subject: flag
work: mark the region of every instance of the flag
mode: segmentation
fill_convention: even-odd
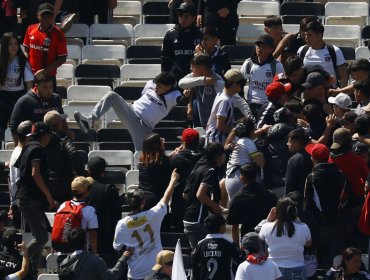
[[[172,274],[171,279],[176,280],[187,280],[187,278],[185,272],[183,261],[181,247],[180,243],[180,239],[178,239],[175,251],[172,269]]]

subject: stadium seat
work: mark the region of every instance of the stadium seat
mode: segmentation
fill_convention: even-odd
[[[70,86],[67,90],[67,102],[69,103],[73,101],[91,101],[95,103],[99,101],[105,94],[112,90],[109,86],[102,86],[76,85],[74,86]]]
[[[324,4],[316,2],[306,2],[302,3],[292,2],[285,2],[281,5],[280,10],[280,15],[312,15],[320,17],[321,17],[325,15],[325,8]]]
[[[114,88],[114,85],[118,85],[120,80],[120,68],[116,65],[106,65],[84,64],[79,64],[75,70],[75,80],[77,85],[105,85]]]
[[[45,212],[45,214],[48,220],[50,225],[51,225],[52,228],[54,223],[54,218],[55,212]],[[52,272],[47,272],[50,273],[54,273]]]
[[[237,38],[237,44],[241,44],[254,45],[254,43],[259,36],[264,34],[264,25],[262,24],[241,24],[243,25],[239,25],[236,36]]]
[[[58,268],[57,259],[58,255],[56,254],[48,254],[46,258],[46,272],[49,274],[57,274],[58,272]],[[38,279],[40,279],[39,277]],[[58,279],[57,277],[56,279]]]
[[[299,24],[283,24],[283,30],[286,32],[291,33],[295,33],[299,32]]]
[[[324,33],[324,39],[326,43],[329,43],[334,44],[339,47],[342,46],[350,46],[355,48],[361,45],[361,30],[360,26],[356,25],[324,25],[325,30]]]
[[[82,50],[80,45],[72,45],[68,44],[67,47],[67,52],[68,54],[67,59],[76,60],[74,61],[78,64],[81,63],[81,56]]]
[[[105,128],[103,129],[99,129],[97,132],[97,142],[132,142],[132,139],[130,134],[127,129],[109,129]]]
[[[241,1],[238,5],[237,12],[239,19],[239,23],[242,24],[259,23],[263,23],[266,17],[266,16],[273,15],[280,16],[280,5],[278,2],[268,1]]]
[[[95,150],[90,152],[89,151],[88,157],[89,159],[94,156],[99,156],[105,159],[107,163],[108,166],[129,166],[129,169],[133,169],[133,155],[132,151],[126,150],[116,151],[118,150]]]
[[[230,64],[235,65],[242,65],[246,59],[250,57],[251,56],[254,49],[254,46],[236,45],[226,45],[222,47],[222,50],[227,53],[229,58]]]
[[[121,76],[122,86],[145,86],[145,85],[147,81],[152,79],[158,75],[161,71],[161,65],[159,64],[126,64],[121,67]]]
[[[89,43],[90,30],[88,25],[84,24],[73,24],[70,29],[65,35],[67,40],[67,44],[76,44],[80,46],[82,48],[83,45]]]
[[[55,93],[59,95],[62,99],[67,99],[67,88],[64,86],[59,86],[59,84],[56,88]]]
[[[191,250],[190,245],[188,239],[185,235],[184,233],[170,232],[161,232],[161,240],[163,249],[167,250],[171,250],[174,251],[176,247],[177,242],[180,238],[180,242],[183,254],[191,254]]]
[[[169,13],[168,2],[164,1],[165,2],[155,2],[149,1],[151,2],[145,2],[143,5],[142,11],[143,17],[143,23],[146,24],[163,24],[168,23],[170,22],[169,17]]]
[[[164,119],[159,122],[156,127],[158,128],[169,127],[174,127],[179,128],[179,127],[183,128],[187,127],[188,123],[187,117],[186,114],[187,110],[187,106],[175,106]]]
[[[75,83],[74,78],[75,77],[74,70],[74,65],[65,63],[58,67],[56,77],[57,81],[57,85],[59,85],[67,87],[72,85]]]
[[[281,16],[281,17],[283,24],[299,24],[301,20],[305,17],[307,17],[307,15],[285,15]]]
[[[4,162],[8,162],[10,159],[12,152],[13,151],[5,150],[0,150],[0,161]]]
[[[144,87],[127,87],[119,86],[114,89],[115,92],[125,99],[125,101],[133,103],[132,102],[140,98],[142,94],[143,88]]]
[[[134,169],[137,169],[138,170],[139,163],[140,159],[140,156],[142,151],[140,150],[136,151],[135,150],[134,157]]]
[[[339,47],[341,50],[344,56],[344,58],[347,62],[348,63],[353,62],[351,61],[355,60],[355,49],[352,47]]]
[[[370,52],[368,47],[358,47],[357,49],[356,47],[355,54],[355,59],[363,58],[365,59],[369,59],[370,57]]]
[[[59,280],[58,274],[43,274],[39,275],[37,279],[40,280]]]
[[[126,174],[126,186],[133,185],[138,185],[139,183],[139,171],[137,170],[129,170]]]
[[[112,23],[119,24],[130,24],[134,26],[135,25],[141,23],[142,13],[142,3],[139,1],[117,1],[117,7],[113,10],[113,14]]]
[[[156,128],[154,129],[154,133],[158,133],[161,137],[165,139],[167,145],[167,142],[176,142],[180,145],[181,144],[181,140],[177,137],[180,136],[181,136],[183,131],[183,128],[179,127],[170,127],[166,128],[160,127],[162,128]],[[171,148],[168,148],[166,144],[166,149],[171,150]]]
[[[353,2],[351,1],[350,5],[347,3],[330,2],[325,5],[325,24],[329,25],[333,25],[337,24],[342,25],[358,25],[362,27],[368,23],[369,7],[367,3],[361,2]]]
[[[119,67],[126,62],[126,47],[121,45],[87,45],[82,48],[82,60],[85,62],[86,59],[91,60],[102,60],[104,63],[104,60],[109,60],[107,61],[116,60],[118,63]],[[113,64],[111,63],[106,63],[109,64]]]
[[[92,24],[90,27],[90,44],[99,45],[105,45],[110,44],[127,46],[132,44],[133,33],[133,29],[132,25],[128,24]]]
[[[134,27],[134,44],[137,45],[154,45],[161,46],[163,41],[163,37],[164,37],[167,31],[174,27],[174,24],[139,24]]]
[[[160,64],[161,62],[161,46],[148,45],[142,46],[132,45],[127,48],[126,59],[127,63],[132,64]]]

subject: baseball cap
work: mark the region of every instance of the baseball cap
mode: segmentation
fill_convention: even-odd
[[[54,14],[54,8],[52,4],[48,3],[44,3],[40,5],[38,9],[38,14],[46,14],[44,13]]]
[[[316,143],[318,144],[308,144],[305,148],[306,152],[310,154],[312,158],[318,161],[319,162],[327,162],[328,159],[330,154],[329,151],[329,149],[324,145],[320,143]]]
[[[191,143],[196,140],[198,141],[199,139],[199,134],[195,129],[191,128],[186,128],[185,130],[184,128],[181,138],[181,140],[187,144]]]
[[[43,122],[37,122],[32,125],[32,127],[31,132],[25,136],[40,136],[46,134],[50,134],[51,132],[50,127],[46,124]]]
[[[98,156],[94,156],[89,159],[87,164],[88,170],[92,171],[97,170],[103,170],[105,169],[107,165],[105,159],[102,159],[104,158]]]
[[[319,85],[324,85],[326,81],[324,77],[318,72],[313,72],[307,75],[306,82],[302,84],[302,87],[307,88],[313,88]]]
[[[275,48],[275,44],[273,38],[266,34],[262,35],[255,41],[255,44],[263,44],[269,46],[273,48]]]
[[[339,108],[344,109],[349,109],[349,108],[352,104],[352,100],[349,95],[343,93],[339,93],[337,96],[333,97],[329,97],[328,100],[329,103],[337,105]]]
[[[195,16],[196,14],[196,9],[194,5],[190,3],[182,3],[176,10],[178,14],[190,13],[191,15]]]
[[[258,250],[261,246],[261,242],[258,234],[254,232],[248,232],[250,233],[246,233],[242,238],[241,245],[241,247],[248,250],[249,251],[253,251]]]
[[[14,246],[14,244],[17,239],[16,235],[20,233],[17,229],[11,228],[9,228],[5,230],[2,236],[2,242],[5,246],[10,247]]]
[[[269,100],[271,99],[274,100],[278,100],[284,93],[288,93],[291,89],[291,84],[289,83],[284,84],[280,82],[273,82],[266,87],[266,94]]]
[[[369,152],[369,148],[368,145],[365,144],[360,142],[357,142],[357,143],[353,145],[352,150],[354,152],[358,154],[366,153]]]
[[[285,73],[279,73],[275,75],[273,79],[273,82],[280,82],[284,83],[289,81],[290,80],[286,77]]]
[[[154,265],[152,269],[153,271],[157,271],[161,269],[163,265],[169,263],[173,262],[174,256],[174,252],[173,252],[169,250],[163,250],[159,252],[156,257],[156,264]]]
[[[17,130],[17,135],[20,136],[24,136],[24,137],[30,134],[32,129],[32,125],[33,125],[31,121],[29,120],[25,121],[24,121],[19,124]]]
[[[90,186],[94,183],[94,179],[91,177],[87,177],[79,176],[74,179],[71,184],[71,189],[74,194],[79,194],[84,192],[87,191]]]
[[[48,111],[44,116],[44,120],[43,118],[44,123],[45,123],[50,126],[54,125],[63,120],[67,118],[67,115],[65,114],[60,114],[58,111],[54,110],[50,110],[52,111]]]
[[[237,82],[245,80],[244,76],[242,74],[239,70],[234,69],[230,69],[224,74],[224,78],[225,78],[227,82]]]
[[[333,149],[337,149],[341,147],[345,142],[350,141],[351,141],[352,137],[351,131],[345,128],[339,128],[335,130],[333,134],[333,143],[330,148]]]

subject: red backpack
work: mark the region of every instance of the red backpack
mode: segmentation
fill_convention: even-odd
[[[52,246],[53,249],[59,252],[65,253],[69,253],[73,252],[73,248],[71,246],[68,242],[67,237],[70,231],[73,229],[81,228],[82,216],[82,208],[85,207],[85,203],[83,203],[76,205],[71,201],[65,201],[65,207],[59,211],[55,214],[54,223],[51,236]]]

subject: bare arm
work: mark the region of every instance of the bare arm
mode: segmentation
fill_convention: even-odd
[[[230,143],[231,145],[236,135],[235,133],[235,129],[232,129],[229,134],[225,141],[224,145],[224,149],[229,149],[230,147]]]
[[[331,135],[331,133],[335,124],[335,116],[333,115],[328,115],[330,116],[326,117],[326,127],[323,134],[317,141],[313,140],[310,140],[314,143],[317,143],[326,144],[329,139]]]
[[[203,204],[205,204],[208,208],[212,209],[214,213],[217,213],[222,214],[222,211],[220,206],[216,203],[207,195],[208,189],[207,185],[201,184],[196,194],[196,198]]]
[[[233,242],[239,246],[239,224],[234,224],[236,225],[232,225],[232,236]]]
[[[311,239],[309,240],[305,243],[306,248],[307,247],[310,247],[312,244],[312,239]]]
[[[345,64],[340,66],[337,69],[337,71],[339,76],[340,82],[340,86],[342,87],[346,87],[348,84],[348,76],[347,67]]]
[[[279,43],[275,50],[273,54],[273,57],[276,59],[281,55],[284,50],[288,45],[294,37],[296,35],[291,33],[290,33],[286,35],[285,35]]]
[[[61,7],[63,3],[63,0],[55,0],[54,5],[54,15],[57,16],[60,11]]]
[[[230,126],[226,125],[226,117],[222,116],[217,116],[216,124],[216,128],[220,131],[228,133],[229,132],[232,130],[232,126]]]
[[[23,256],[21,270],[20,269],[17,273],[19,277],[19,279],[23,279],[28,273],[29,267],[29,256],[28,249],[24,242],[22,242],[22,243],[18,245],[18,249],[19,247],[23,252]]]
[[[42,71],[46,71],[44,72],[49,73],[53,70],[56,69],[64,63],[66,62],[66,60],[67,56],[61,56],[59,57],[52,63],[43,69],[40,70],[35,73],[35,76],[38,72]]]
[[[51,209],[55,208],[55,202],[52,196],[43,179],[40,172],[40,163],[37,161],[33,161],[32,164],[32,177],[34,180],[36,184],[41,191],[46,197],[48,201],[49,205],[50,210]]]
[[[176,183],[180,176],[179,175],[176,171],[176,169],[174,169],[172,173],[170,182],[161,200],[161,202],[168,204],[172,196],[174,189],[176,185]]]
[[[88,230],[88,235],[91,249],[92,253],[96,255],[97,253],[97,230]]]

